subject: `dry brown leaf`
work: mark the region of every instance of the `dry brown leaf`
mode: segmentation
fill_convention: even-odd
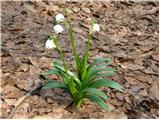
[[[16,101],[16,99],[7,99],[6,97],[5,102],[9,105],[14,105]]]
[[[23,96],[24,92],[19,90],[19,89],[13,86],[7,85],[6,86],[5,85],[3,89],[2,87],[3,93],[5,98],[14,99],[16,99],[22,96]]]
[[[159,91],[158,93],[159,87],[158,88],[159,85],[158,80],[153,80],[152,84],[151,87],[152,85],[151,90],[152,94],[158,101],[159,97]]]
[[[104,118],[102,119],[127,119],[127,115],[123,112],[119,111],[115,112],[111,112],[107,113],[104,114]]]

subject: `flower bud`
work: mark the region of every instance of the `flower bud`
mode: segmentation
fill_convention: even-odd
[[[95,33],[93,32],[99,32],[100,31],[100,27],[99,26],[96,22],[95,24],[93,24],[91,32]]]
[[[49,39],[46,41],[45,48],[47,49],[51,49],[56,48],[56,46],[53,41],[54,40]]]
[[[61,22],[65,20],[65,16],[64,18],[63,14],[57,14],[55,17],[55,18],[57,22]]]
[[[63,27],[62,26],[58,24],[59,25],[55,25],[54,28],[53,28],[56,33],[62,33],[63,29]]]

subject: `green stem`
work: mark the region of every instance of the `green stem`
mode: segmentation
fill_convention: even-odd
[[[86,45],[86,49],[84,57],[84,61],[83,65],[84,63],[83,69],[83,73],[81,79],[82,77],[82,81],[83,80],[86,74],[87,62],[89,54],[88,51],[89,53],[89,47],[91,39],[90,33],[89,35],[87,32],[88,40],[88,41]]]
[[[59,46],[57,41],[56,36],[51,36],[51,37],[53,40],[54,44],[55,44],[57,49],[60,54],[60,56],[62,60],[65,71],[67,74],[67,66],[64,59],[64,55],[61,48]]]
[[[70,40],[73,51],[73,54],[76,58],[76,54],[77,56],[74,40],[75,42],[73,35],[73,30],[70,22],[69,21],[65,21],[65,25],[69,33]]]
[[[82,103],[82,99],[81,99],[77,102],[76,107],[79,108],[80,107]]]
[[[76,59],[77,53],[76,55],[76,50],[74,42],[73,31],[71,24],[69,15],[66,9],[63,10],[63,11],[66,15],[67,16],[67,20],[64,21],[64,23],[69,33],[71,45],[72,45],[73,53],[73,54]]]
[[[87,58],[86,59],[86,63],[89,55],[90,54],[88,54],[90,42],[91,41],[91,37],[90,34],[86,34],[88,35],[88,41],[86,46],[86,50],[85,54]]]

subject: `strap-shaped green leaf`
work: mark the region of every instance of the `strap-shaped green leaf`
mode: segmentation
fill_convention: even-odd
[[[76,54],[75,58],[78,69],[80,70],[82,66],[81,60],[79,56],[77,55]]]
[[[55,75],[60,75],[60,71],[57,69],[52,69],[50,70],[49,70],[42,75],[44,75],[49,76],[47,75],[57,74]]]
[[[83,81],[86,74],[87,64],[88,54],[85,53],[85,54],[82,61],[82,68],[81,77],[82,81]]]
[[[78,76],[81,81],[82,68],[82,63],[80,58],[77,54],[75,57],[77,67],[78,75]]]
[[[108,63],[100,63],[102,64],[95,65],[94,68],[97,69],[105,67],[109,65]]]
[[[95,79],[103,77],[115,75],[117,73],[113,71],[109,71],[106,73],[101,73],[96,76]]]
[[[62,82],[54,82],[56,81],[52,82],[51,81],[45,84],[44,85],[42,88],[42,89],[46,89],[57,88],[66,88],[66,85]]]
[[[108,65],[105,63],[103,63],[99,65],[94,67],[95,66],[93,66],[88,69],[87,70],[86,77],[85,75],[84,81],[89,80],[92,76],[92,79],[94,75],[96,77],[99,71],[100,72],[105,70],[109,71],[107,70],[111,71],[109,70],[115,70],[112,68],[104,68],[102,67]]]
[[[70,78],[68,86],[72,95],[76,95],[77,91],[77,90],[76,86],[75,86],[72,78]]]
[[[78,88],[81,89],[81,82],[71,71],[67,70],[67,74],[75,80],[73,81],[77,84],[75,85],[78,85]],[[65,72],[64,68],[60,66],[57,64],[54,65],[54,66],[59,69],[65,73]]]
[[[104,86],[116,89],[116,90],[123,91],[124,88],[119,84],[116,82],[111,80],[105,79],[101,79],[99,80],[93,81],[93,83],[88,86],[92,87],[96,87],[96,88]]]
[[[98,96],[104,99],[108,99],[108,96],[103,92],[95,88],[86,88],[85,90],[86,94],[89,94]]]
[[[112,59],[108,58],[103,58],[101,59],[97,59],[91,64],[87,67],[87,70],[86,75],[84,79],[84,80],[88,80],[90,78],[94,75],[98,73],[99,72],[103,71],[104,70],[109,70],[109,68],[102,68],[103,66],[107,65],[109,65],[105,63],[104,65],[102,62],[110,61]],[[98,63],[102,63],[103,64],[98,65],[99,66],[93,67],[97,64],[98,64]],[[101,68],[100,70],[96,70],[97,68]],[[110,70],[111,70],[111,69],[110,68]],[[113,70],[114,70],[114,69],[113,68]]]
[[[104,71],[117,71],[113,68],[100,68],[96,70],[95,73],[101,72]]]
[[[90,76],[91,78],[94,73],[95,69],[93,67],[88,70],[87,71],[86,76],[85,74],[84,82],[89,80]]]
[[[89,78],[94,78],[92,79],[96,78],[96,77],[100,72],[107,71],[115,71],[115,69],[111,68],[101,68],[97,70],[98,69],[90,68],[90,70],[89,70],[87,75],[86,73],[85,81],[91,79]]]
[[[99,59],[94,59],[94,62],[93,63],[89,65],[87,69],[89,69],[95,65],[99,63],[106,62],[106,61],[110,61],[112,59],[110,58],[103,58]]]
[[[98,76],[96,75],[102,73],[100,72],[109,71],[117,71],[113,68],[102,68],[98,69],[95,69],[93,74],[90,76],[94,76],[92,75],[96,76]]]
[[[93,101],[99,105],[100,107],[106,111],[109,111],[109,109],[105,102],[99,97],[94,95],[88,95],[87,98],[88,98],[92,101]]]

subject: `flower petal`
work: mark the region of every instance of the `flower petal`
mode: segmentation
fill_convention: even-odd
[[[66,19],[65,18],[63,15],[64,14],[59,13],[61,14],[57,14],[55,17],[55,18],[57,22],[61,22]]]
[[[62,26],[58,24],[53,27],[55,28],[53,28],[56,33],[62,33],[63,29],[64,30]]]
[[[45,48],[47,49],[51,49],[56,48],[55,44],[54,44],[53,40],[49,39],[46,41]]]

